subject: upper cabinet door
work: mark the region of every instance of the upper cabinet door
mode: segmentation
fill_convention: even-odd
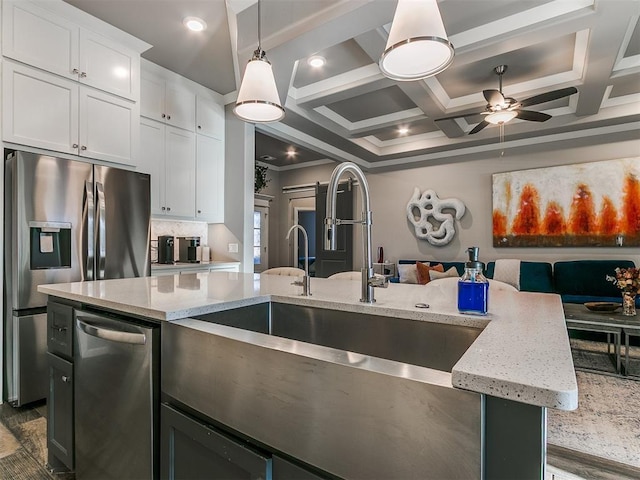
[[[3,64],[2,113],[2,137],[4,141],[33,146],[66,153],[78,154],[78,93],[79,85],[75,82],[22,65],[6,60]]]
[[[210,99],[198,95],[196,101],[196,132],[205,135],[222,140],[224,139],[224,131],[225,127],[224,120],[224,107]]]
[[[139,124],[139,116],[137,104],[116,96],[103,92],[85,87],[81,87],[79,106],[80,118],[79,123],[80,155],[121,164],[136,165],[134,156],[137,151]]]
[[[194,192],[196,163],[195,158],[195,133],[181,129],[166,126],[165,141],[165,160],[166,170],[165,191],[166,215],[194,218],[195,210],[195,197]]]
[[[5,0],[2,4],[2,51],[3,55],[65,77],[72,79],[77,79],[78,58],[79,50],[79,30],[76,25],[30,2],[23,1]]]
[[[225,161],[224,152],[224,144],[221,140],[197,134],[196,151],[196,218],[211,223],[224,223],[224,165]]]
[[[151,178],[151,211],[152,215],[166,214],[166,208],[164,203],[165,193],[165,125],[156,121],[140,118],[140,149],[138,165],[138,171],[150,174]],[[161,209],[165,206],[165,210]]]
[[[136,101],[139,97],[139,80],[137,72],[139,72],[139,55],[127,49],[107,38],[81,28],[80,33],[79,68],[79,79],[83,83],[108,92]]]
[[[165,81],[154,76],[149,76],[145,74],[141,74],[140,112],[141,116],[149,118],[153,120],[164,122],[165,112],[164,100],[165,92]]]
[[[191,131],[195,131],[196,100],[196,96],[193,92],[182,86],[166,82],[165,93],[165,105],[166,123],[172,126],[185,129]]]
[[[183,86],[149,72],[143,72],[141,80],[140,108],[142,116],[159,121],[171,126],[195,132],[196,110],[196,96],[194,92]]]

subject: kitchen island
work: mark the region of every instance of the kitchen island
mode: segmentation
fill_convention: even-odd
[[[346,478],[364,478],[373,473],[386,478],[464,477],[491,478],[514,474],[521,478],[538,478],[544,472],[546,408],[570,410],[577,408],[577,387],[561,302],[556,295],[491,290],[489,316],[477,317],[457,313],[454,292],[436,286],[394,285],[376,291],[377,303],[370,305],[359,302],[361,287],[359,281],[312,279],[310,297],[303,297],[291,278],[222,272],[40,286],[41,292],[100,310],[162,324],[162,392],[178,406],[274,455],[319,472]],[[340,344],[322,343],[316,331],[309,337],[280,335],[269,328],[278,328],[279,318],[328,318],[339,316],[363,326]],[[461,350],[442,369],[410,360],[414,346],[397,343],[397,351],[388,355],[371,353],[358,337],[397,340],[396,324],[410,332],[409,337],[419,338],[422,326],[428,326],[423,350]],[[244,319],[252,320],[262,316],[270,318],[264,331],[245,326]],[[471,338],[462,351],[456,343],[457,336]],[[429,309],[416,308],[417,303],[429,303]],[[428,342],[430,338],[438,338],[439,347]],[[230,327],[237,317],[239,329]]]

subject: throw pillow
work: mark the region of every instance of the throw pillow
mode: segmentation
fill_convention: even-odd
[[[415,264],[398,264],[399,282],[402,283],[410,283],[415,284],[418,282],[417,275],[417,269]]]
[[[424,285],[428,283],[431,280],[430,275],[430,271],[444,272],[444,268],[442,264],[438,264],[431,266],[424,264],[420,262],[416,262],[417,276],[417,283]]]
[[[459,277],[458,273],[455,267],[449,267],[451,268],[444,272],[441,272],[434,270],[429,271],[430,280],[434,280],[442,278],[453,277]]]

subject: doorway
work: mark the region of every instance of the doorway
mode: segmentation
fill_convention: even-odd
[[[254,272],[259,273],[267,269],[269,265],[268,254],[268,218],[269,206],[254,205],[253,220],[253,254]]]

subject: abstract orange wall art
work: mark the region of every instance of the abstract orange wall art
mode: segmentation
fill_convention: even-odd
[[[640,158],[622,159],[493,174],[493,246],[498,247],[551,247],[612,246],[640,247]]]

